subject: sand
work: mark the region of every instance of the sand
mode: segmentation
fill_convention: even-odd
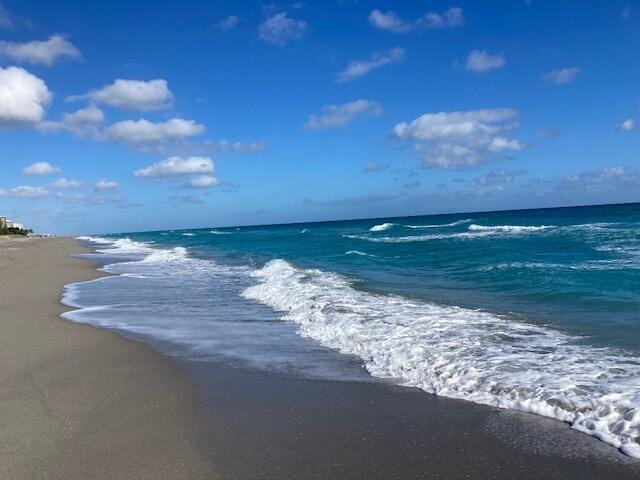
[[[86,251],[70,238],[36,239],[0,237],[0,479],[170,479],[214,478],[213,470],[199,443],[190,388],[176,364],[142,344],[127,340],[111,332],[69,322],[59,317],[66,308],[59,303],[64,284],[93,278],[100,276],[92,262],[69,257],[69,253]]]

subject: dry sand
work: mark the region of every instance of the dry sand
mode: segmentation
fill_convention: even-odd
[[[0,479],[172,479],[213,478],[212,470],[198,441],[191,392],[176,364],[142,344],[127,340],[111,332],[62,320],[59,316],[66,308],[59,303],[64,284],[95,278],[100,275],[90,262],[69,257],[85,250],[69,238],[33,239],[0,237]]]

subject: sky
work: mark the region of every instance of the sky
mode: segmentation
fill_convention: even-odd
[[[101,233],[296,222],[640,201],[640,1],[539,0],[441,1],[330,0],[282,3],[181,0],[87,2],[83,1],[1,0],[0,21],[0,214],[47,233]]]

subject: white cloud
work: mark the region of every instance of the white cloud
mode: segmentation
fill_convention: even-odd
[[[469,53],[466,64],[466,70],[478,73],[485,73],[491,70],[503,68],[502,67],[507,63],[502,53],[492,54],[485,50],[474,50]]]
[[[45,41],[33,41],[24,43],[3,41],[0,42],[0,56],[19,62],[50,66],[57,60],[61,58],[77,59],[81,58],[81,54],[73,44],[60,35],[54,35]]]
[[[97,140],[101,139],[102,135],[100,128],[104,120],[104,113],[96,106],[91,105],[73,112],[64,113],[59,121],[44,121],[36,125],[38,129],[45,132],[69,131],[82,138],[86,137],[93,138]]]
[[[519,176],[525,175],[528,173],[523,170],[511,170],[500,169],[496,170],[493,170],[482,176],[473,179],[473,185],[493,185],[500,184],[511,183]]]
[[[52,96],[44,81],[21,68],[13,67],[0,68],[0,126],[8,126],[24,124],[35,124],[41,121],[44,115],[46,107],[50,103]]]
[[[174,118],[164,122],[154,123],[145,119],[135,120],[127,120],[114,123],[107,128],[105,134],[105,139],[124,144],[134,148],[144,150],[155,147],[160,147],[169,142],[173,142],[183,140],[187,138],[202,135],[205,131],[205,126],[198,124],[193,120],[187,120],[178,118]]]
[[[111,191],[118,190],[119,186],[118,182],[106,179],[100,179],[95,185],[94,187],[95,191]]]
[[[630,118],[626,119],[617,126],[617,129],[621,131],[627,132],[637,130],[638,128],[634,119]]]
[[[409,122],[403,122],[393,126],[392,135],[397,139],[415,142],[415,148],[422,156],[422,163],[425,168],[468,168],[477,166],[492,160],[498,154],[522,150],[527,147],[516,139],[509,138],[510,133],[517,129],[519,125],[514,121],[518,114],[516,110],[505,108],[479,110],[427,113]]]
[[[581,73],[581,69],[574,67],[567,68],[556,69],[546,73],[541,77],[548,82],[557,85],[565,85],[574,82]]]
[[[5,197],[28,198],[37,198],[45,196],[50,193],[46,188],[42,187],[23,186],[20,186],[9,189],[4,189],[0,188],[0,196]]]
[[[205,174],[214,172],[214,165],[211,159],[207,157],[185,157],[173,156],[144,168],[134,172],[134,177],[149,178],[157,178],[181,176],[197,174]]]
[[[167,81],[162,79],[156,79],[148,81],[117,79],[112,83],[99,89],[93,90],[86,94],[70,96],[66,99],[71,101],[88,99],[93,102],[105,104],[114,107],[131,110],[146,111],[166,109],[172,106],[174,95],[169,89]]]
[[[59,173],[63,170],[61,168],[53,166],[47,162],[37,162],[22,169],[22,173],[25,175],[45,175]]]
[[[288,17],[287,12],[281,12],[273,15],[265,20],[259,27],[259,38],[266,42],[278,45],[283,45],[292,40],[301,38],[307,32],[308,28],[307,23],[302,20],[298,20]]]
[[[346,125],[358,117],[365,116],[376,116],[382,114],[382,108],[379,103],[375,101],[361,99],[339,105],[326,105],[321,108],[321,113],[317,115],[310,115],[305,128],[313,130],[342,127]]]
[[[239,20],[240,20],[238,16],[231,14],[233,15],[229,15],[217,23],[218,28],[223,31],[227,31],[232,29],[238,24]]]
[[[185,185],[191,188],[206,188],[220,185],[220,181],[216,178],[211,176],[206,175],[202,175],[193,178],[187,181]]]
[[[363,171],[364,173],[368,173],[382,171],[387,169],[389,165],[378,163],[380,162],[369,162],[364,166]]]
[[[400,18],[395,11],[382,12],[376,9],[371,12],[368,18],[370,23],[376,28],[389,31],[396,33],[405,33],[421,29],[426,30],[442,29],[462,26],[464,22],[463,10],[457,7],[453,7],[441,13],[431,12],[425,13],[422,17],[412,21],[408,21]]]
[[[57,189],[61,189],[78,188],[82,186],[83,182],[75,180],[70,180],[65,178],[61,178],[54,181],[51,185],[51,187]]]
[[[344,70],[337,75],[337,83],[343,83],[348,82],[366,75],[372,71],[376,70],[384,66],[401,62],[405,56],[405,49],[401,48],[395,48],[383,53],[376,53],[371,56],[369,60],[361,60],[351,61]]]
[[[568,189],[584,189],[592,191],[601,191],[612,190],[620,188],[637,188],[640,184],[640,174],[630,170],[623,166],[616,166],[596,171],[580,173],[579,174],[563,177],[556,187],[559,191],[565,191]]]
[[[268,148],[266,142],[262,141],[257,142],[253,141],[247,142],[223,140],[212,143],[212,150],[217,152],[226,153],[236,153],[243,154],[258,153],[266,151]]]

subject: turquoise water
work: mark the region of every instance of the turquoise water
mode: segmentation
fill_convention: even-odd
[[[66,302],[84,308],[68,315],[69,319],[109,327],[144,339],[169,353],[197,360],[225,357],[238,359],[257,367],[279,369],[305,375],[365,380],[369,376],[386,378],[436,394],[536,413],[570,422],[573,427],[607,441],[633,456],[640,454],[640,204],[412,217],[268,226],[133,233],[83,238],[98,249],[97,257],[119,276],[67,287]]]

